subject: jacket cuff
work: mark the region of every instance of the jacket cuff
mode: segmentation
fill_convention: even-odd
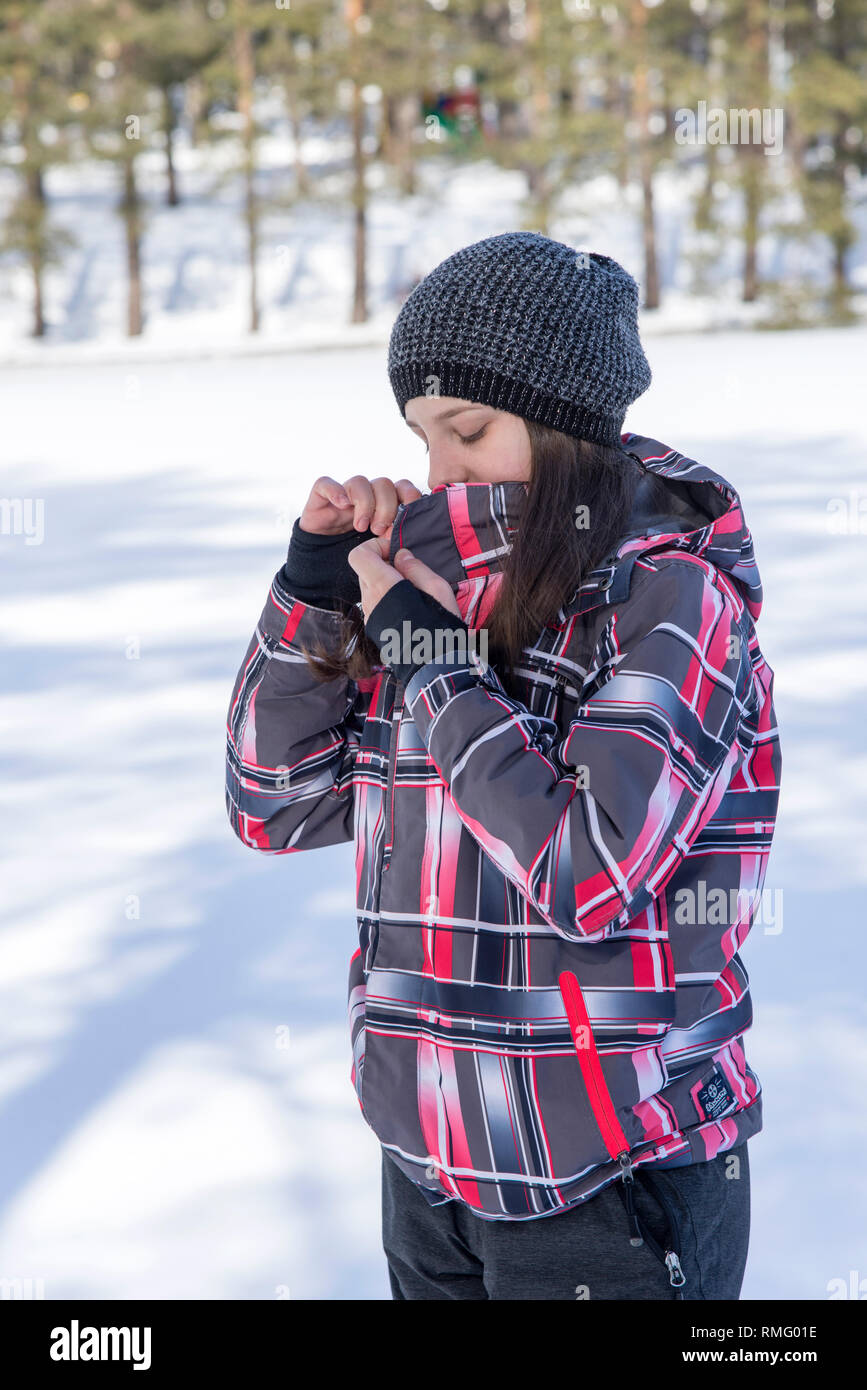
[[[281,582],[288,591],[302,601],[326,608],[335,606],[334,599],[350,604],[359,603],[361,596],[357,575],[348,562],[349,553],[359,544],[374,537],[374,533],[369,527],[365,532],[351,531],[334,535],[322,535],[303,531],[297,518],[294,523],[286,560],[280,572]]]
[[[470,630],[463,619],[418,588],[409,579],[403,579],[389,589],[372,610],[365,624],[365,633],[380,649],[382,661],[406,687],[417,673],[430,666],[433,674],[455,661],[471,669],[468,654],[471,645]]]

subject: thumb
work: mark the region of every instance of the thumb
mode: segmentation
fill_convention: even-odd
[[[400,547],[395,554],[393,564],[403,576],[409,579],[417,587],[429,593],[433,592],[432,584],[442,585],[445,581],[424,563],[420,560],[406,547]]]
[[[450,612],[460,616],[456,599],[449,582],[416,557],[406,547],[401,547],[395,554],[393,563],[398,572],[420,590],[428,594]]]

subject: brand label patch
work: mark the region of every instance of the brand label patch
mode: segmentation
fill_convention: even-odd
[[[706,1081],[702,1090],[698,1094],[698,1101],[707,1119],[712,1120],[717,1118],[727,1110],[734,1103],[735,1099],[725,1075],[716,1067],[710,1078]]]

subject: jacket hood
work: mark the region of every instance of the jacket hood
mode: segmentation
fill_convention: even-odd
[[[715,471],[648,437],[626,433],[621,444],[640,464],[643,474],[635,494],[629,523],[615,551],[587,577],[578,592],[610,589],[614,572],[631,569],[637,556],[656,550],[685,549],[730,575],[739,588],[753,620],[758,618],[762,604],[762,588],[750,534],[736,489]],[[442,484],[416,500],[399,505],[391,532],[389,560],[403,545],[455,588],[467,581],[501,573],[526,503],[529,485],[521,480],[496,483]]]

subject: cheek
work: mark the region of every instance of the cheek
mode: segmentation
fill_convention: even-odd
[[[501,469],[506,469],[509,477],[528,477],[531,460],[530,441],[525,429],[522,427],[516,430],[510,429],[504,432],[502,440],[491,448]]]

